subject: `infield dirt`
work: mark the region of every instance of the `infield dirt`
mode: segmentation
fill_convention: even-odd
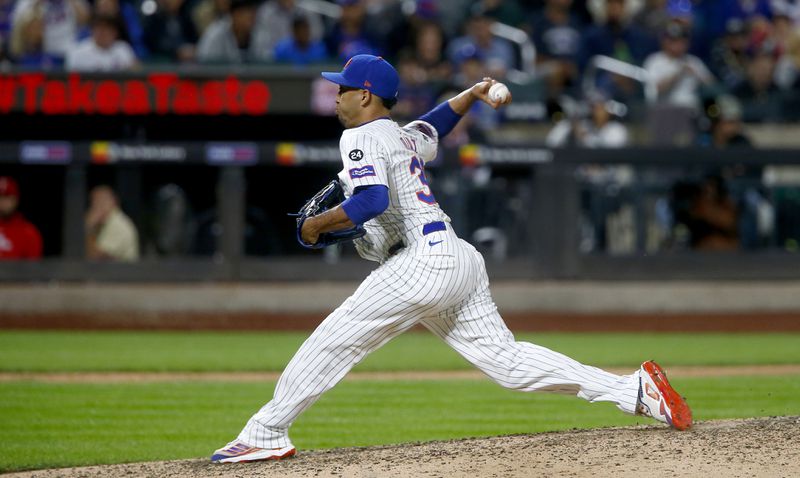
[[[278,381],[280,372],[0,372],[0,382],[30,381],[52,383],[127,383],[192,381],[259,382]],[[683,377],[755,376],[800,375],[800,364],[783,364],[777,365],[711,366],[682,366],[670,367],[669,374],[670,378]],[[351,372],[343,379],[347,381],[442,380],[478,380],[486,378],[479,370],[424,371]],[[607,371],[618,374],[630,373],[632,368],[623,368],[609,367]]]
[[[663,426],[645,426],[536,434],[373,447],[300,452],[297,457],[279,462],[220,465],[211,464],[205,459],[142,463],[39,471],[6,475],[10,477],[68,478],[81,477],[89,478],[126,476],[183,478],[188,477],[371,477],[517,477],[540,476],[605,477],[662,476],[791,477],[800,475],[800,417],[774,417],[768,418],[700,422],[687,432],[678,432]]]

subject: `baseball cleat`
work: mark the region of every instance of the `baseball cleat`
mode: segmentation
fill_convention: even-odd
[[[692,416],[690,408],[682,396],[677,393],[668,382],[665,372],[659,365],[652,361],[642,363],[640,370],[640,381],[636,411],[637,414],[647,416],[668,424],[678,430],[687,430],[692,424]]]
[[[270,449],[264,449],[250,446],[238,440],[234,440],[226,445],[226,446],[215,451],[211,458],[212,463],[231,463],[261,461],[272,460],[278,460],[290,457],[296,455],[296,449],[292,446],[282,448]]]

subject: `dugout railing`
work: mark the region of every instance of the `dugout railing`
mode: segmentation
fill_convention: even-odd
[[[496,279],[539,279],[665,280],[680,279],[797,279],[800,275],[800,254],[796,253],[800,218],[796,179],[800,155],[790,150],[633,149],[618,150],[546,149],[536,147],[467,145],[442,151],[440,158],[428,167],[434,191],[462,237],[477,244],[484,253],[491,276]],[[187,143],[27,142],[0,144],[1,169],[23,178],[23,202],[47,194],[60,242],[57,253],[38,262],[0,262],[0,281],[231,281],[359,280],[375,265],[357,258],[351,247],[311,253],[293,243],[292,219],[284,217],[341,168],[335,143]],[[721,171],[729,180],[731,192],[741,206],[740,221],[770,222],[767,207],[771,206],[771,230],[756,223],[753,238],[745,244],[743,227],[741,245],[736,251],[708,252],[695,250],[680,230],[659,231],[663,206],[672,204],[672,215],[679,214],[679,186]],[[199,183],[215,215],[213,250],[204,255],[188,253],[163,254],[147,249],[148,190],[152,192],[151,177],[188,186]],[[129,264],[84,261],[84,218],[89,187],[100,182],[113,184],[121,198],[123,208],[139,225],[145,254],[140,262]],[[273,218],[263,238],[279,237],[282,245],[254,254],[248,253],[253,206]],[[50,191],[31,190],[32,178],[50,174]],[[756,207],[748,217],[744,206],[754,190],[760,195],[762,208]]]

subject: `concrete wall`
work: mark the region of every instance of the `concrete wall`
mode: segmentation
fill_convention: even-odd
[[[354,291],[358,283],[322,283],[252,284],[108,284],[0,285],[0,314],[107,313],[123,312],[146,313],[180,312],[185,313],[246,312],[293,313],[325,312],[332,310]],[[653,312],[673,313],[732,312],[800,312],[800,282],[782,282],[499,282],[492,285],[493,296],[501,312],[561,312],[594,313],[626,312],[631,313]]]

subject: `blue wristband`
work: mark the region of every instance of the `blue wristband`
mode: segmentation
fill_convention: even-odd
[[[445,101],[437,106],[432,110],[422,116],[419,119],[432,125],[437,131],[439,139],[443,138],[446,135],[455,127],[462,117],[453,110],[448,101]]]
[[[368,186],[360,186],[355,189],[353,195],[342,203],[341,206],[348,217],[354,224],[359,225],[379,215],[385,211],[389,204],[389,200],[388,187],[384,185],[370,185]]]

